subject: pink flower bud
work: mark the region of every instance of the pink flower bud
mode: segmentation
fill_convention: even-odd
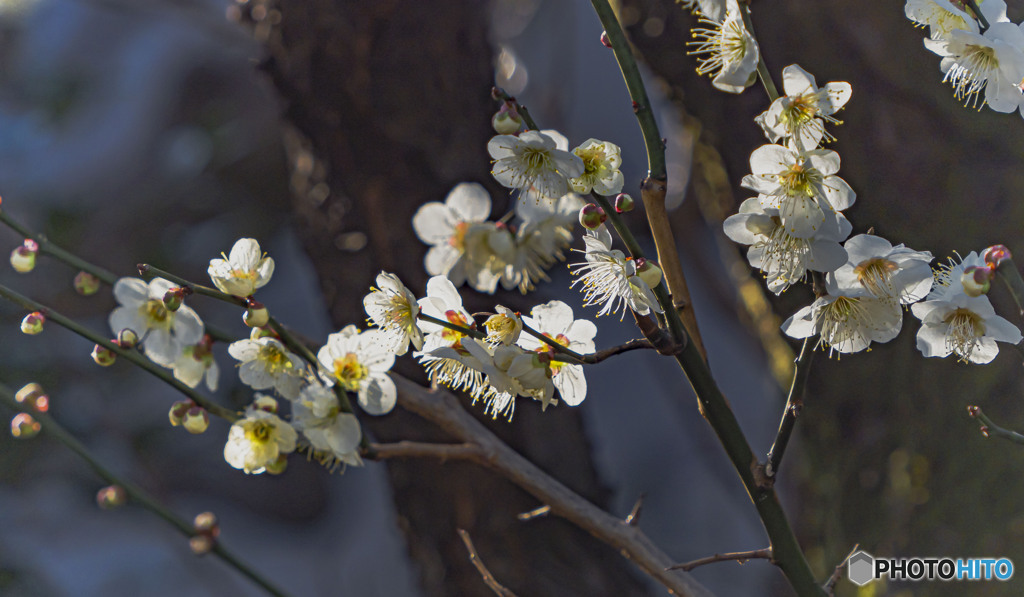
[[[611,45],[610,39],[606,31],[603,31],[600,37],[600,40],[603,46],[607,48],[612,48],[612,43]]]
[[[590,230],[595,230],[606,221],[607,215],[602,208],[593,203],[589,203],[582,207],[579,213],[579,220],[582,226]]]
[[[27,273],[33,270],[36,264],[36,256],[38,251],[37,246],[34,241],[26,240],[26,244],[18,247],[11,252],[10,262],[14,270],[19,273]],[[34,248],[27,247],[26,245],[31,242]]]
[[[1001,264],[1003,260],[1013,258],[1008,248],[1003,245],[994,245],[987,248],[982,254],[984,261],[988,264],[997,267]]]
[[[614,207],[617,213],[625,213],[633,210],[635,206],[635,202],[629,194],[621,193],[615,197]]]
[[[168,289],[163,298],[163,302],[168,311],[175,312],[181,307],[185,294],[185,290],[179,287]]]
[[[91,354],[94,361],[97,364],[104,367],[111,366],[116,361],[117,355],[116,353],[104,346],[96,344]]]
[[[118,334],[116,341],[121,348],[130,349],[136,346],[140,341],[138,334],[133,330],[126,328],[121,330]]]
[[[77,274],[73,281],[73,285],[76,292],[84,296],[89,296],[96,293],[99,289],[100,285],[100,280],[95,276],[87,272],[82,271]]]
[[[498,112],[492,118],[492,126],[498,134],[513,134],[519,131],[523,122],[522,118],[518,113],[513,104],[507,101],[502,104]]]
[[[212,550],[215,545],[215,540],[207,535],[197,535],[190,538],[189,542],[190,548],[196,555],[203,555]]]
[[[961,280],[965,294],[972,297],[976,297],[987,293],[990,288],[990,283],[993,273],[989,267],[970,266],[965,268]]]
[[[652,260],[643,258],[636,260],[637,274],[650,288],[654,288],[662,281],[662,271],[658,265]]]
[[[182,418],[181,424],[189,433],[196,434],[200,434],[206,431],[209,425],[209,417],[207,411],[201,407],[194,405],[186,411]]]
[[[15,399],[19,404],[23,404],[39,412],[47,412],[49,408],[49,397],[45,394],[41,385],[33,382],[25,385],[16,392]]]
[[[215,537],[219,535],[219,525],[216,516],[211,512],[207,511],[196,515],[193,521],[195,532],[211,535]]]
[[[187,411],[197,405],[190,399],[188,400],[183,400],[173,403],[168,414],[170,423],[174,426],[178,426],[182,424]]]
[[[247,308],[243,316],[243,320],[246,325],[253,328],[265,326],[269,321],[269,313],[265,306],[257,301],[249,299]]]
[[[30,439],[36,436],[41,430],[41,425],[30,415],[26,413],[19,413],[11,420],[11,432],[13,437],[20,439]]]
[[[96,497],[97,505],[102,509],[108,510],[116,508],[125,504],[128,496],[124,488],[117,485],[111,485],[102,488],[97,492]]]
[[[43,330],[43,325],[46,319],[43,313],[37,311],[29,314],[24,317],[21,323],[20,328],[23,334],[33,335],[40,334]]]

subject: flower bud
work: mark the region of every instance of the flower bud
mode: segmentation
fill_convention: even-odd
[[[219,525],[216,516],[211,512],[207,511],[196,515],[193,521],[195,532],[210,535],[215,537],[219,535]]]
[[[625,213],[633,210],[635,206],[635,201],[629,194],[621,193],[615,197],[614,207],[617,213]]]
[[[15,396],[16,403],[23,404],[39,412],[47,412],[49,408],[49,397],[45,394],[41,385],[37,383],[29,383],[18,390]]]
[[[163,302],[167,310],[173,312],[178,310],[181,306],[186,292],[180,287],[174,287],[166,291],[163,298]]]
[[[247,308],[243,316],[243,320],[246,325],[253,328],[265,326],[269,320],[269,313],[265,306],[260,302],[250,299],[248,302]]]
[[[610,39],[606,31],[602,31],[600,38],[600,43],[607,48],[612,48],[612,43],[611,45]]]
[[[34,335],[41,333],[46,319],[43,313],[37,311],[29,314],[24,317],[21,323],[21,330],[23,334]]]
[[[38,245],[30,239],[26,239],[24,244],[13,250],[10,258],[10,262],[14,270],[19,273],[27,273],[33,270],[36,264],[36,258],[38,251]]]
[[[662,276],[662,271],[658,265],[652,260],[642,258],[637,260],[636,266],[637,274],[649,287],[653,289],[661,282]]]
[[[181,424],[189,433],[196,434],[200,434],[206,431],[209,425],[209,417],[207,412],[204,408],[194,405],[188,409],[182,417]]]
[[[284,473],[287,467],[287,455],[281,453],[276,460],[265,467],[266,472],[273,475],[278,475]]]
[[[1003,260],[1013,258],[1008,248],[1003,245],[994,245],[987,248],[982,254],[984,261],[994,267],[999,267]]]
[[[116,353],[104,346],[96,344],[91,354],[93,359],[96,364],[106,367],[111,365],[116,361],[117,355]]]
[[[197,535],[190,538],[189,542],[190,548],[196,555],[203,555],[212,550],[215,544],[215,540],[207,535]]]
[[[121,330],[118,334],[116,341],[121,348],[130,349],[135,347],[140,341],[138,334],[129,328],[126,328]]]
[[[261,338],[268,337],[279,339],[279,337],[275,331],[271,328],[263,326],[256,326],[258,327],[253,327],[250,333],[250,340],[257,340]]]
[[[188,411],[196,405],[191,399],[187,400],[183,400],[173,403],[168,414],[170,423],[174,426],[182,425],[185,416]]]
[[[20,439],[30,439],[36,436],[41,430],[41,426],[39,422],[35,420],[32,416],[26,413],[20,413],[15,415],[11,422],[11,432],[13,437]]]
[[[73,286],[76,292],[84,296],[89,296],[96,293],[99,289],[100,285],[100,280],[95,276],[87,272],[82,271],[77,274],[73,281]]]
[[[992,277],[992,272],[988,267],[970,266],[965,268],[961,280],[965,294],[971,297],[976,297],[987,293],[990,288],[990,281]]]
[[[602,208],[593,203],[589,203],[582,207],[579,213],[579,221],[584,228],[591,230],[595,230],[606,221],[607,215]]]
[[[102,509],[107,510],[116,508],[125,504],[128,496],[124,488],[117,485],[111,485],[102,488],[97,492],[96,497],[97,505]]]
[[[513,134],[519,131],[523,122],[522,118],[518,113],[514,106],[509,102],[504,102],[498,112],[492,118],[492,126],[498,134]]]
[[[262,410],[271,413],[278,413],[278,404],[277,400],[270,396],[263,394],[257,394],[252,404],[252,408],[256,410]]]

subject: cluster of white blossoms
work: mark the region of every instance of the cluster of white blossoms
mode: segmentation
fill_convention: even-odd
[[[978,99],[984,91],[983,104],[998,112],[1008,113],[1019,110],[1024,117],[1024,95],[1021,90],[1024,82],[1024,26],[1008,21],[1005,0],[977,0],[981,15],[974,14],[969,5],[961,0],[907,0],[905,7],[906,16],[917,25],[929,28],[929,37],[924,40],[925,47],[942,57],[940,67],[945,80],[953,85],[955,98],[973,107],[978,106]],[[979,23],[983,19],[987,26],[983,31]]]
[[[772,143],[755,149],[750,158],[751,173],[743,178],[742,186],[759,194],[744,201],[738,213],[724,220],[724,232],[734,241],[749,246],[748,262],[764,274],[769,289],[778,295],[813,272],[824,274],[816,301],[793,314],[782,326],[784,333],[797,339],[818,336],[817,346],[842,354],[867,350],[872,343],[886,343],[897,336],[902,326],[904,309],[909,307],[922,322],[917,345],[925,356],[945,357],[953,353],[964,362],[983,363],[991,361],[997,353],[996,341],[1019,343],[1022,334],[1011,323],[995,315],[987,297],[971,281],[971,272],[985,265],[973,252],[964,262],[940,268],[934,276],[930,264],[933,258],[930,252],[913,250],[870,234],[850,236],[853,226],[841,212],[853,204],[857,195],[838,175],[841,160],[836,152],[819,147],[833,138],[825,129],[825,123],[839,123],[833,115],[846,104],[852,92],[850,84],[836,81],[819,88],[813,76],[795,64],[783,70],[785,96],[778,98],[755,120]]]

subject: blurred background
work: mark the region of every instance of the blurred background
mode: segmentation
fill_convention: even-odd
[[[127,276],[143,261],[204,283],[207,263],[243,236],[254,237],[278,263],[274,278],[259,296],[281,320],[318,342],[350,322],[363,326],[362,297],[380,269],[397,272],[416,293],[424,292],[423,246],[409,226],[414,210],[465,180],[483,183],[494,196],[493,218],[506,211],[508,194],[489,177],[490,87],[496,82],[523,101],[542,126],[561,130],[574,146],[592,136],[622,145],[627,191],[635,193],[646,168],[642,142],[613,54],[598,42],[602,27],[584,0],[403,1],[11,0],[0,2],[0,192],[3,210],[90,261]],[[167,425],[166,411],[179,395],[123,362],[101,371],[88,359],[89,343],[54,326],[35,338],[16,332],[22,311],[2,303],[0,314],[0,381],[14,387],[38,380],[51,394],[53,415],[117,471],[146,488],[185,519],[207,509],[219,515],[223,544],[293,595],[490,595],[454,532],[465,527],[497,579],[520,595],[663,595],[614,551],[559,519],[516,520],[515,515],[541,505],[509,483],[469,464],[422,461],[375,463],[335,475],[295,457],[280,477],[246,476],[223,462],[224,423],[197,437]],[[1003,425],[1024,430],[1018,353],[1007,349],[988,367],[924,358],[914,349],[915,322],[910,316],[898,340],[840,360],[817,356],[780,492],[815,571],[824,580],[855,544],[879,556],[1007,557],[1024,564],[1017,446],[983,438],[964,408],[976,403]],[[899,4],[884,8],[846,0],[823,4],[780,0],[754,4],[755,29],[772,73],[796,61],[823,82],[845,79],[855,89],[834,144],[859,201],[847,212],[858,234],[868,230],[944,259],[1001,242],[1014,249],[1024,216],[1016,191],[1023,187],[1021,117],[961,108]],[[696,76],[685,44],[697,20],[671,1],[621,0],[618,10],[642,60],[669,152],[672,217],[712,367],[757,453],[767,452],[777,426],[795,344],[779,339],[778,323],[812,299],[808,288],[767,297],[737,247],[722,242],[719,224],[746,196],[739,187],[751,151],[766,141],[751,119],[768,105],[759,87],[729,97]],[[646,496],[641,528],[678,561],[767,546],[760,523],[674,364],[634,352],[587,370],[591,391],[583,406],[540,410],[521,402],[513,422],[482,420],[543,469],[614,514],[625,516],[641,493]],[[260,591],[212,557],[195,558],[178,532],[136,507],[101,512],[93,500],[102,483],[81,461],[50,440],[24,442],[0,435],[0,595],[260,595]],[[103,332],[114,302],[107,291],[85,299],[70,289],[75,270],[43,258],[31,275],[0,271],[0,280]],[[693,575],[718,595],[789,595],[781,575],[764,561],[699,567]],[[523,311],[557,297],[588,317],[563,265],[535,294],[490,297],[464,292],[471,310],[489,310],[495,301]],[[448,439],[416,416],[400,411],[364,423],[378,441]],[[860,592],[843,580],[838,595],[964,595],[957,583],[873,584]],[[235,381],[232,360],[217,346],[223,377],[217,401],[240,409],[253,397]],[[244,336],[239,313],[198,296],[188,301],[205,320]],[[598,348],[638,336],[630,324],[599,320]],[[1017,595],[1020,582],[971,584],[971,595]],[[421,380],[416,364],[404,357],[395,370]],[[22,240],[4,228],[0,238],[10,250]]]

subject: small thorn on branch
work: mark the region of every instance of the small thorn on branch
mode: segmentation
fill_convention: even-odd
[[[688,572],[697,567],[708,564],[726,561],[735,561],[742,565],[752,559],[766,559],[771,560],[772,556],[772,551],[770,547],[751,551],[737,552],[718,554],[669,567],[667,570],[682,570]]]
[[[497,581],[492,574],[483,563],[479,556],[467,531],[463,529],[456,529],[468,552],[471,562],[480,574],[486,585],[497,595],[501,597],[516,597],[515,593],[506,588]]]
[[[517,515],[517,519],[521,521],[526,521],[546,516],[550,513],[551,509],[550,505],[544,505],[542,506],[530,511],[521,513]]]
[[[859,544],[855,544],[852,549],[842,561],[841,563],[836,566],[834,572],[823,586],[823,588],[829,597],[834,597],[834,588],[836,584],[841,576],[843,571],[846,567],[849,560],[859,548]]]
[[[642,506],[646,495],[645,493],[642,493],[636,501],[629,515],[624,520],[625,523],[630,526],[637,526],[638,524]]]

